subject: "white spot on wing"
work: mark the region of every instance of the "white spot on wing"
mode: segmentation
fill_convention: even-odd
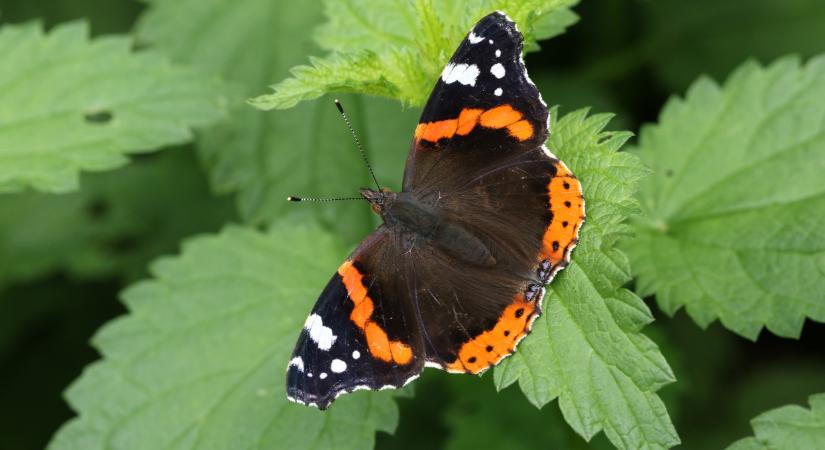
[[[495,42],[491,39],[489,39],[488,42],[489,44],[493,44]]]
[[[299,372],[303,372],[304,370],[304,363],[301,357],[299,356],[295,356],[297,357],[292,358],[289,363],[289,367],[296,367]]]
[[[360,358],[360,352],[357,350],[356,350],[352,352],[352,358],[356,360]]]
[[[501,96],[503,92],[502,88],[498,88],[494,90],[494,95],[499,96]]]
[[[497,49],[495,53],[496,58],[501,56],[501,50],[499,49]]]
[[[449,84],[454,82],[458,82],[463,85],[475,86],[476,80],[480,73],[479,69],[476,65],[460,64],[456,64],[448,63],[445,67],[441,74],[441,78],[444,83]]]
[[[490,71],[495,77],[500,79],[504,77],[506,73],[505,69],[502,64],[498,63],[497,63],[491,67]]]
[[[320,379],[326,379],[327,377],[327,373],[323,372],[320,375]]]
[[[324,326],[322,319],[318,314],[311,314],[306,321],[304,327],[308,332],[310,337],[316,344],[320,350],[327,351],[330,349],[337,338],[329,327]]]
[[[475,34],[475,33],[471,31],[468,37],[469,42],[472,44],[476,44],[480,42],[484,39],[483,36],[479,36]]]
[[[333,359],[330,366],[331,371],[335,373],[341,373],[345,371],[346,371],[347,367],[346,363],[343,361],[339,359]]]

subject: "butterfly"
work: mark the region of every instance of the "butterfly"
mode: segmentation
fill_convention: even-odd
[[[437,80],[414,133],[406,163],[401,192],[363,188],[361,193],[384,223],[368,235],[332,276],[305,322],[287,368],[286,385],[289,400],[325,409],[340,395],[361,389],[399,388],[414,379],[428,366],[454,373],[480,373],[512,354],[540,314],[545,285],[567,265],[585,217],[581,182],[544,146],[549,133],[549,110],[526,72],[522,56],[523,39],[515,23],[500,11],[483,17],[462,41]]]

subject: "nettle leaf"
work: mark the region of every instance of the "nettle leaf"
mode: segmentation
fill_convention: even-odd
[[[603,114],[588,117],[584,109],[557,120],[555,108],[548,147],[561,158],[582,181],[586,204],[587,218],[571,263],[550,285],[543,306],[544,312],[516,353],[496,368],[494,374],[497,387],[501,389],[517,381],[530,402],[540,408],[557,397],[562,414],[573,429],[588,440],[602,430],[617,448],[666,448],[678,444],[679,440],[663,403],[655,392],[674,379],[673,373],[656,345],[639,331],[654,319],[641,298],[621,287],[630,280],[630,267],[624,254],[614,247],[616,240],[629,230],[623,223],[638,208],[632,196],[639,180],[648,172],[635,156],[617,151],[629,137],[630,133],[602,131],[611,115]]]
[[[825,448],[825,394],[816,394],[809,397],[810,410],[796,405],[789,405],[768,411],[754,418],[751,422],[755,436],[742,439],[729,446],[727,450],[757,450],[780,449],[814,449]]]
[[[191,0],[152,0],[138,27],[138,37],[171,55],[177,61],[193,64],[236,82],[235,104],[229,121],[202,134],[197,148],[219,192],[238,192],[238,205],[242,217],[249,222],[267,223],[289,212],[297,212],[318,220],[354,242],[374,225],[374,215],[366,208],[355,208],[347,202],[329,203],[321,209],[286,203],[287,195],[323,196],[355,194],[358,187],[370,184],[369,176],[347,130],[330,98],[277,113],[264,114],[245,104],[244,100],[267,83],[274,74],[288,75],[288,69],[303,60],[313,48],[309,31],[321,21],[320,3],[280,3],[267,0],[246,0],[234,2]],[[369,157],[382,183],[400,182],[403,162],[417,119],[417,111],[405,111],[389,101],[342,97],[343,102],[369,153]]]
[[[90,40],[86,23],[77,22],[58,26],[46,35],[38,24],[4,26],[0,31],[0,53],[4,57],[0,69],[0,193],[30,188],[50,192],[67,192],[77,188],[79,170],[110,170],[125,164],[129,153],[152,151],[167,145],[185,142],[191,139],[191,127],[209,124],[222,117],[222,100],[218,83],[208,77],[171,66],[156,54],[131,51],[131,40],[121,37],[107,37]]]
[[[768,67],[746,62],[721,87],[704,77],[693,84],[684,100],[674,99],[663,109],[659,124],[643,128],[636,153],[656,172],[643,183],[639,198],[647,215],[636,223],[638,239],[625,245],[638,276],[637,288],[641,295],[655,294],[660,307],[671,315],[684,305],[688,314],[703,328],[718,317],[726,328],[754,340],[763,326],[779,336],[798,337],[805,317],[825,322],[825,201],[825,106],[825,57],[818,57],[801,66],[798,58],[784,58]]]
[[[276,140],[250,155],[237,155],[235,160],[228,160],[232,155],[224,153],[219,157],[240,174],[245,172],[256,174],[241,191],[241,213],[252,221],[269,222],[287,213],[300,214],[307,219],[313,219],[353,243],[358,241],[376,225],[377,216],[360,202],[330,202],[322,206],[290,203],[284,201],[288,195],[311,196],[356,196],[359,187],[372,185],[372,180],[348,130],[330,98],[301,105],[292,110],[267,114],[275,117],[267,134]],[[382,99],[370,99],[344,95],[341,100],[345,106],[381,184],[396,189],[400,188],[404,162],[419,114],[419,110],[403,110],[397,103]]]
[[[57,271],[64,271],[81,278],[98,278],[116,275],[126,278],[142,277],[147,262],[158,256],[175,250],[181,239],[196,233],[218,230],[224,223],[235,218],[233,205],[226,199],[212,196],[203,175],[198,167],[191,148],[175,148],[141,159],[121,169],[109,172],[82,175],[80,191],[59,195],[31,192],[0,195],[0,271],[0,290],[10,283],[32,280]]]
[[[326,57],[310,59],[310,64],[293,68],[291,77],[274,86],[274,93],[253,98],[250,103],[261,109],[287,109],[301,101],[313,99],[329,92],[355,92],[398,99],[405,105],[423,106],[435,80],[461,40],[477,20],[495,10],[503,10],[517,23],[527,42],[528,49],[537,47],[534,41],[555,36],[578,19],[570,9],[579,0],[472,0],[461,2],[433,2],[424,0],[402,3],[390,0],[374,1],[362,0],[328,1],[324,2],[329,21],[317,31],[317,41],[321,47],[333,53]]]
[[[293,107],[303,100],[309,100],[317,98],[328,92],[362,92],[389,98],[395,98],[401,95],[398,87],[389,81],[382,75],[374,75],[382,71],[382,62],[378,55],[368,50],[357,54],[334,54],[325,59],[310,57],[310,66],[298,66],[291,70],[293,77],[285,80],[277,87],[281,91],[278,109],[287,109]],[[267,101],[261,97],[249,101],[252,105],[267,109]]]
[[[284,389],[284,368],[311,303],[346,249],[316,226],[279,223],[266,234],[239,227],[229,227],[217,236],[198,237],[185,243],[181,256],[161,259],[152,266],[153,279],[133,285],[122,295],[130,313],[106,325],[93,340],[104,359],[88,367],[66,394],[70,404],[80,415],[65,425],[54,438],[49,448],[89,450],[116,448],[143,449],[265,449],[282,448],[353,449],[371,448],[376,430],[393,432],[398,420],[398,412],[390,392],[359,392],[340,399],[326,412],[288,402]]]

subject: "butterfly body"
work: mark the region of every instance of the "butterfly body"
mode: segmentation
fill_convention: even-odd
[[[522,38],[514,23],[504,14],[497,11],[481,19],[460,44],[437,81],[413,134],[401,191],[362,189],[361,194],[383,221],[340,266],[323,291],[303,327],[287,369],[287,394],[291,400],[325,409],[337,396],[356,390],[400,387],[417,377],[426,366],[456,373],[480,373],[511,355],[539,315],[546,284],[569,263],[584,217],[584,202],[580,182],[544,145],[548,135],[548,110],[535,86],[529,79],[521,57]]]
[[[494,265],[496,261],[487,245],[478,237],[457,223],[449,221],[438,210],[438,199],[419,199],[411,192],[374,191],[370,189],[364,189],[361,194],[373,204],[373,208],[383,219],[385,225],[403,236],[410,246],[415,246],[417,241],[430,243],[458,261],[474,265]]]

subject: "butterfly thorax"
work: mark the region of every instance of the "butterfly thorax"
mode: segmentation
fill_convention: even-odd
[[[457,260],[475,265],[488,266],[494,266],[497,262],[490,250],[483,240],[461,225],[442,216],[435,206],[429,205],[409,192],[394,192],[384,189],[377,191],[365,188],[361,190],[362,196],[369,201],[374,212],[381,216],[386,226],[414,236],[433,243]]]

